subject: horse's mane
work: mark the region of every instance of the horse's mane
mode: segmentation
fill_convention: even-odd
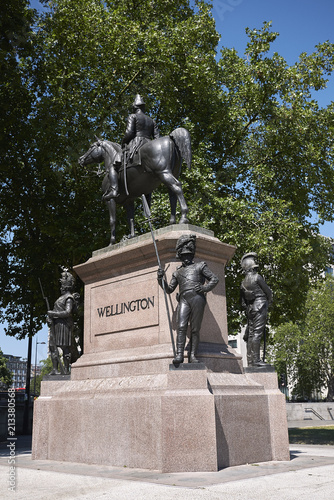
[[[115,149],[117,153],[122,151],[122,150],[121,146],[117,143],[107,140],[102,141],[106,143],[109,145],[114,149]]]

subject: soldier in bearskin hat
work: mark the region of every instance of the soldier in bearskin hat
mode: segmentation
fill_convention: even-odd
[[[184,362],[184,352],[188,323],[190,323],[191,336],[190,337],[190,345],[188,357],[190,363],[198,363],[196,356],[198,348],[200,330],[206,303],[206,293],[212,290],[217,284],[219,280],[217,276],[213,274],[205,262],[193,263],[196,247],[196,235],[182,235],[178,240],[176,246],[177,257],[182,261],[182,265],[173,273],[169,286],[164,280],[164,286],[167,293],[172,293],[179,284],[177,319],[177,354],[173,361],[174,365]],[[158,281],[161,287],[164,274],[163,269],[158,269]]]

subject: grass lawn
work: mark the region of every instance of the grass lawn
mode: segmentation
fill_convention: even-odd
[[[334,445],[334,424],[333,426],[319,427],[297,428],[293,428],[288,430],[289,434],[289,440],[291,444],[306,444],[329,445]]]

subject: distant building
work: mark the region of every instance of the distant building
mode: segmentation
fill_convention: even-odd
[[[247,367],[247,344],[243,339],[244,334],[247,326],[243,326],[241,331],[238,332],[237,335],[228,335],[228,345],[234,349],[235,349],[236,353],[242,356],[243,367]]]
[[[35,370],[35,365],[32,365],[31,368],[31,380],[33,380],[35,376],[35,374],[37,378],[41,373],[42,368],[41,365],[37,364],[36,367],[36,373]]]
[[[26,383],[27,363],[27,359],[22,359],[18,356],[4,354],[4,357],[7,358],[7,368],[12,372],[13,376],[12,388],[20,388],[25,387]]]

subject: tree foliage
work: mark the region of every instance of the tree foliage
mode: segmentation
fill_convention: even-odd
[[[2,40],[2,59],[6,72],[2,74],[1,107],[8,110],[4,135],[0,137],[0,148],[3,170],[0,187],[4,202],[0,212],[1,262],[0,281],[2,318],[8,321],[8,333],[22,337],[36,332],[44,319],[45,306],[40,294],[38,276],[42,279],[49,300],[57,298],[59,265],[73,266],[87,259],[93,250],[107,245],[109,230],[107,212],[101,198],[100,181],[92,169],[79,167],[77,160],[97,135],[120,142],[125,129],[125,121],[136,93],[143,95],[149,112],[156,119],[163,134],[167,134],[180,125],[192,132],[193,164],[191,171],[184,171],[181,178],[193,223],[213,230],[218,238],[237,247],[236,257],[227,270],[228,315],[233,333],[239,318],[238,292],[241,279],[239,261],[244,252],[257,250],[262,272],[276,295],[270,322],[274,325],[301,317],[309,284],[319,275],[329,258],[329,244],[317,235],[318,226],[309,222],[311,211],[316,211],[322,220],[333,220],[333,105],[320,109],[314,97],[315,91],[325,88],[327,76],[332,72],[334,48],[328,41],[318,45],[313,54],[303,54],[292,67],[271,48],[278,36],[266,22],[261,29],[247,29],[249,40],[245,55],[239,56],[234,49],[224,48],[219,56],[215,53],[219,38],[208,2],[181,0],[51,0],[42,15],[32,11],[26,2],[10,0],[8,10],[2,10],[3,24],[10,18],[12,35]],[[166,225],[169,219],[167,195],[163,188],[154,193],[152,213],[158,225]],[[127,232],[123,214],[118,212],[118,238]]]
[[[272,355],[279,374],[287,372],[290,380],[294,385],[293,394],[299,397],[306,397],[311,399],[314,393],[320,393],[323,388],[327,388],[327,401],[333,401],[334,395],[334,282],[333,277],[328,276],[326,280],[309,290],[307,298],[305,320],[299,324],[292,322],[280,325],[275,333],[273,341],[274,345]]]
[[[249,37],[245,55],[240,57],[234,49],[224,48],[219,59],[221,95],[217,119],[212,122],[212,158],[215,162],[215,172],[212,189],[217,195],[213,197],[216,216],[211,218],[210,227],[221,240],[237,245],[238,250],[232,268],[240,268],[239,261],[244,251],[257,251],[264,275],[275,293],[275,300],[270,322],[274,324],[301,316],[303,312],[303,304],[310,281],[317,279],[329,258],[329,247],[326,241],[317,236],[318,226],[309,222],[312,210],[317,211],[323,220],[333,220],[333,210],[333,105],[321,110],[313,97],[315,91],[326,87],[327,76],[333,69],[334,45],[327,42],[318,45],[316,51],[310,55],[302,54],[297,62],[290,67],[278,53],[272,53],[272,47],[278,34],[272,31],[269,23],[265,23],[260,30],[246,30]],[[228,274],[228,287],[237,296],[236,289],[241,280],[234,271]]]
[[[41,387],[41,383],[43,379],[46,375],[50,374],[53,368],[51,357],[50,356],[44,360],[41,360],[41,372],[37,377],[36,375],[36,380],[34,380],[33,389],[34,387],[34,395],[35,397],[40,395]]]
[[[2,350],[0,348],[0,387],[3,388],[7,388],[11,386],[13,377],[12,372],[8,369],[7,365],[7,361],[8,361],[3,354]]]
[[[86,150],[96,134],[120,141],[135,92],[144,95],[148,106],[159,121],[161,131],[165,133],[182,124],[190,116],[200,124],[204,119],[203,95],[209,95],[213,84],[212,73],[215,67],[214,51],[218,38],[208,6],[199,1],[196,14],[186,1],[142,2],[86,0],[74,1],[60,0],[49,3],[50,7],[27,32],[25,50],[20,54],[12,47],[19,82],[26,91],[21,109],[23,114],[16,119],[25,123],[21,134],[16,136],[4,158],[5,168],[1,184],[4,203],[1,213],[1,305],[8,324],[7,333],[21,337],[39,330],[45,309],[37,281],[40,276],[50,301],[57,297],[59,265],[70,267],[89,258],[93,249],[106,246],[109,231],[107,212],[101,199],[100,180],[91,170],[78,167],[77,158]],[[125,233],[124,217],[119,217],[118,236]],[[29,9],[25,5],[17,14],[22,19],[28,16]],[[8,145],[6,137],[3,143],[4,152]],[[20,30],[19,23],[12,29]]]

